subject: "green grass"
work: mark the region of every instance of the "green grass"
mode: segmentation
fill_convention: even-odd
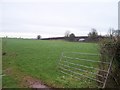
[[[57,70],[58,62],[59,60],[62,52],[73,52],[92,53],[98,53],[98,48],[97,44],[93,43],[81,43],[75,42],[57,41],[49,41],[35,40],[31,40],[13,39],[3,39],[3,51],[7,52],[8,53],[4,56],[3,57],[3,73],[5,73],[8,75],[5,77],[3,77],[3,87],[10,87],[15,86],[22,87],[18,84],[22,82],[21,81],[20,79],[26,75],[31,76],[35,78],[39,79],[47,85],[51,87],[70,87],[74,88],[91,87],[89,86],[93,87],[97,84],[93,82],[90,83],[85,81],[85,78],[81,79],[80,81],[72,78],[73,77],[67,76],[64,77],[66,78],[63,78],[64,74],[60,73],[58,69]],[[9,69],[7,68],[12,68],[12,71],[8,73],[6,73],[6,69]],[[14,81],[11,79],[8,78],[10,77],[12,78],[16,81]],[[85,63],[89,65],[91,63]],[[17,73],[17,74],[15,73],[16,71]],[[17,82],[19,83],[14,83]],[[17,84],[19,85],[14,85]]]
[[[4,76],[2,86],[3,84],[4,88],[18,88],[19,86],[18,87],[18,82],[12,77],[8,76]]]

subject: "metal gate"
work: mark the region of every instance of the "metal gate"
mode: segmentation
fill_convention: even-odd
[[[100,84],[96,86],[99,88],[105,88],[106,83],[110,70],[112,64],[112,60],[111,62],[102,62],[102,64],[105,64],[106,68],[105,70],[99,69],[99,63],[101,63],[101,61],[99,61],[100,55],[98,54],[83,53],[77,52],[62,52],[61,57],[59,61],[59,63],[58,67],[60,72],[64,74],[72,76],[72,77],[77,79],[80,80],[82,76],[83,77],[87,80],[91,82],[99,83]],[[99,71],[102,72],[104,72],[104,75],[102,75],[98,73]],[[99,79],[97,78],[101,78],[101,80]]]

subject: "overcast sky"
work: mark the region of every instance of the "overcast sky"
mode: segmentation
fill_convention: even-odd
[[[3,36],[19,37],[32,38],[36,38],[37,35],[41,35],[43,38],[45,37],[64,36],[65,33],[68,29],[72,34],[73,32],[76,36],[87,35],[91,28],[96,28],[98,32],[98,33],[103,35],[107,33],[109,28],[112,28],[117,29],[118,27],[118,1],[120,0],[4,0],[0,1],[0,10],[1,14],[0,29],[1,30],[0,35]]]

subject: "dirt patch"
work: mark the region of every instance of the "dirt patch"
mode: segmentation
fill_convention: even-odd
[[[16,79],[16,81],[17,79],[20,85],[20,87],[33,88],[46,88],[50,89],[50,87],[49,87],[39,80],[30,76],[25,75],[19,71],[13,70],[13,68],[8,68],[4,71],[6,75],[10,75]]]
[[[45,85],[40,81],[36,79],[31,78],[33,77],[27,76],[23,78],[24,81],[29,88],[50,88]]]
[[[4,73],[9,75],[13,72],[12,68],[8,68],[3,72],[6,72]]]

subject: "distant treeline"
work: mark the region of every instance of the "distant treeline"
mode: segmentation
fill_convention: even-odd
[[[75,39],[75,41],[90,41],[92,40],[88,37],[90,36],[76,36]],[[65,40],[65,37],[51,37],[49,38],[41,38],[41,40]],[[104,36],[98,36],[97,35],[96,40],[98,40],[102,38],[108,38]]]

